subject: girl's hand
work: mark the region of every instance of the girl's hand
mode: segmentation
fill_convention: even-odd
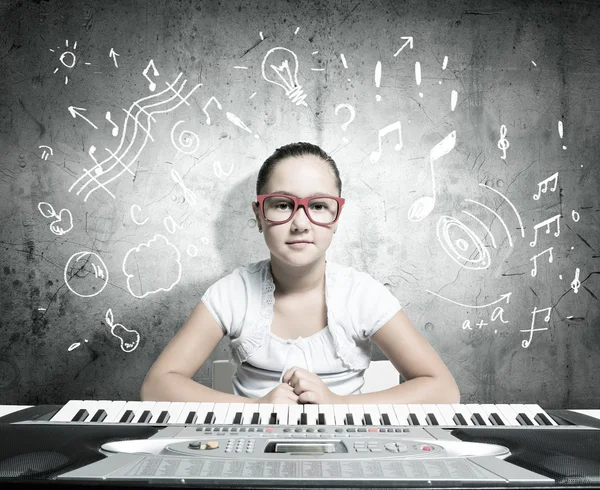
[[[289,384],[295,394],[298,395],[298,403],[303,404],[307,403],[314,404],[330,404],[339,403],[340,396],[331,392],[325,383],[320,379],[318,375],[304,369],[294,366],[289,369],[284,375],[282,379],[283,383]]]
[[[253,403],[274,404],[298,404],[298,395],[294,393],[294,391],[292,387],[286,383],[282,383],[278,385],[266,395],[260,398],[253,399]]]

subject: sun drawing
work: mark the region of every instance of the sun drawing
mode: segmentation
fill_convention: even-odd
[[[77,47],[77,40],[74,44],[70,51],[69,48],[69,40],[65,40],[65,45],[67,49],[60,54],[59,60],[64,67],[68,69],[72,69],[77,62],[77,58],[74,51]],[[69,80],[68,75],[65,75],[65,84],[67,84]],[[58,66],[53,73],[57,73],[59,70]],[[55,52],[56,50],[50,49],[51,52]],[[89,65],[91,64],[86,62],[85,65]],[[59,50],[62,48],[58,47],[56,48]]]

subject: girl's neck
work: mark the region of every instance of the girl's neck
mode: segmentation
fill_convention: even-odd
[[[304,266],[295,267],[281,263],[278,259],[271,256],[270,266],[274,284],[276,289],[274,294],[297,295],[302,295],[314,293],[319,293],[324,291],[325,281],[325,270],[326,262],[324,257],[318,261]]]

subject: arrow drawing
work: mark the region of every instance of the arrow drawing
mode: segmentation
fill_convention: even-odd
[[[78,108],[73,106],[69,106],[68,109],[73,118],[76,118],[77,115],[86,121],[92,126],[96,129],[98,129],[99,128],[88,119],[77,111],[86,111],[86,109],[82,108]]]
[[[413,49],[413,37],[411,36],[407,36],[405,37],[401,37],[401,39],[406,39],[406,41],[400,48],[393,56],[396,57],[408,44],[410,49]]]
[[[502,301],[506,299],[508,305],[510,301],[511,292],[501,295],[499,299],[493,302],[483,305],[468,305],[459,303],[444,297],[438,294],[428,290],[425,291],[439,297],[445,300],[463,307],[472,308],[484,308],[490,306],[494,304]]]
[[[112,57],[114,61],[115,67],[119,68],[118,67],[117,61],[116,57],[121,55],[115,52],[113,48],[111,48],[109,53],[109,57]]]

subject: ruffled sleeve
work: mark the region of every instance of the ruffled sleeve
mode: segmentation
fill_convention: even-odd
[[[235,337],[239,334],[241,327],[245,320],[248,302],[248,294],[245,282],[238,268],[211,285],[205,292],[201,299],[210,313],[228,336]]]

